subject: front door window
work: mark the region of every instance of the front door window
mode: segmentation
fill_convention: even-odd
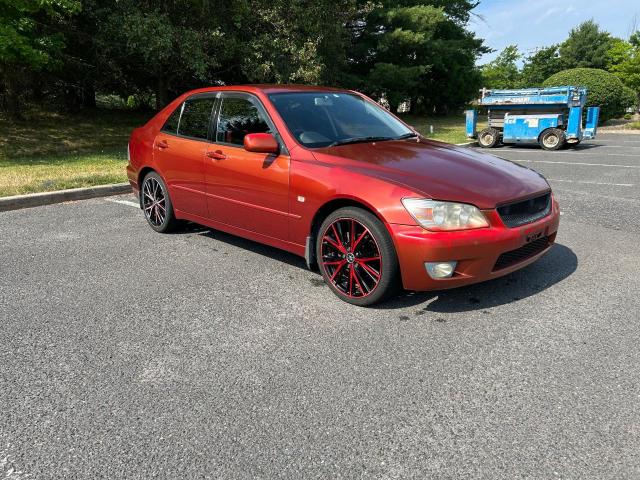
[[[239,146],[243,146],[244,136],[250,133],[273,133],[270,128],[262,111],[247,98],[231,97],[225,97],[223,101],[218,121],[216,142],[221,143]]]

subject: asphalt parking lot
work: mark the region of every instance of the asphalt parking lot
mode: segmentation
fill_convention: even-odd
[[[536,148],[501,148],[492,152],[538,170],[549,179],[564,210],[556,247],[538,263],[502,279],[452,291],[404,295],[375,309],[362,309],[339,302],[299,257],[217,232],[195,227],[178,234],[160,235],[150,229],[128,195],[0,213],[0,380],[0,477],[12,478],[534,478],[640,478],[640,216],[640,135],[602,135],[575,150],[545,153]]]

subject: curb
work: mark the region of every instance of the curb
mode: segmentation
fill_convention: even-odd
[[[0,197],[0,212],[40,206],[45,205],[77,200],[116,195],[132,192],[130,183],[120,183],[114,184],[54,191],[4,197]]]
[[[471,142],[462,143],[458,143],[454,145],[459,146],[465,147],[466,146],[476,145],[477,143],[477,141],[469,141]]]

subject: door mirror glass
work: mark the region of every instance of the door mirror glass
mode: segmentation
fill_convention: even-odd
[[[274,136],[268,133],[249,133],[244,136],[244,147],[247,151],[260,153],[277,154],[279,151],[279,145]]]

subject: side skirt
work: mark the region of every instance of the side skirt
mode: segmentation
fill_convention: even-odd
[[[190,221],[202,225],[260,243],[284,250],[299,256],[305,257],[306,249],[305,245],[301,245],[272,237],[255,232],[216,221],[196,215],[191,214],[175,209],[176,218]]]

